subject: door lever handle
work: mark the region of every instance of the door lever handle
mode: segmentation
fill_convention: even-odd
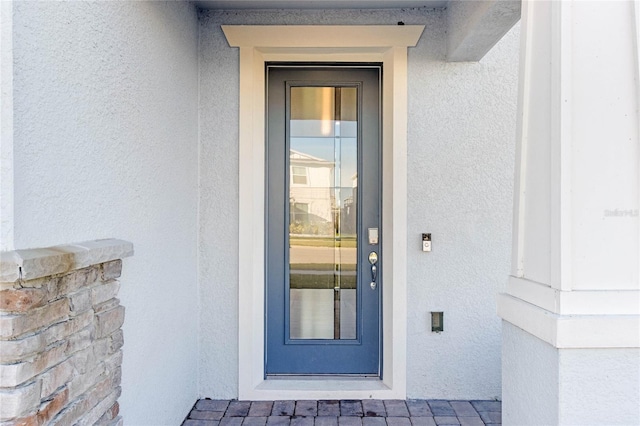
[[[378,256],[377,253],[372,251],[369,255],[368,259],[371,265],[371,272],[372,280],[370,284],[371,289],[374,290],[376,289],[377,285],[376,283],[378,271],[376,264],[378,260]]]

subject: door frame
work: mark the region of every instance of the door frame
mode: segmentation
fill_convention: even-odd
[[[423,25],[385,26],[223,26],[222,29],[230,46],[240,48],[239,97],[239,248],[238,398],[245,400],[305,399],[364,399],[368,398],[402,399],[406,397],[406,301],[407,202],[407,48],[416,45],[424,29]],[[382,278],[385,283],[382,293],[383,342],[382,349],[382,379],[265,379],[264,357],[265,351],[265,218],[265,158],[266,134],[265,62],[379,62],[383,63],[382,92],[382,250],[385,254],[385,265]]]

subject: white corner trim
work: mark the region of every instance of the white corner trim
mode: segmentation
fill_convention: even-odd
[[[239,147],[239,398],[247,400],[269,400],[293,397],[297,399],[342,398],[363,399],[367,398],[402,399],[406,398],[406,327],[407,165],[407,47],[416,45],[424,26],[223,26],[223,30],[231,46],[240,46]],[[383,66],[383,132],[382,139],[383,161],[383,249],[385,256],[383,303],[383,380],[264,380],[264,254],[265,232],[264,223],[265,205],[264,194],[265,172],[265,63],[278,61],[297,62],[381,62]]]

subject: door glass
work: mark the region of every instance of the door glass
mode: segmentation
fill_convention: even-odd
[[[290,327],[289,334],[291,339],[356,339],[357,281],[356,277],[357,239],[357,172],[358,158],[357,87],[292,87],[290,92],[289,208],[289,265]]]

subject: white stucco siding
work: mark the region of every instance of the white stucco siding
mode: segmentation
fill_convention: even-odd
[[[594,425],[631,425],[640,424],[640,348],[593,349],[559,349],[559,424]],[[616,407],[608,409],[593,409],[593,407]]]
[[[640,419],[640,407],[637,403],[640,399],[640,351],[636,348],[601,348],[559,349],[508,322],[503,320],[503,376],[505,393],[503,401],[503,424],[523,425],[636,425]],[[616,407],[616,409],[605,409],[601,407]]]
[[[7,251],[14,249],[14,214],[13,159],[13,2],[0,2],[0,250]]]
[[[206,19],[200,23],[200,179],[199,234],[198,244],[200,265],[199,296],[203,307],[200,311],[199,396],[232,398],[238,396],[238,233],[238,189],[239,167],[238,136],[238,107],[239,63],[237,50],[230,49],[219,26],[208,25]]]
[[[558,365],[559,353],[558,349],[515,326],[503,320],[502,325],[503,355],[502,374],[505,392],[502,403],[504,416],[502,422],[506,425],[536,426],[541,425],[555,425],[560,424],[558,402],[560,397],[559,390],[560,373]],[[536,401],[536,409],[531,409],[530,401]]]
[[[518,29],[513,29],[481,63],[445,63],[446,49],[444,11],[409,9],[365,11],[280,11],[202,12],[200,21],[201,95],[201,174],[202,202],[200,208],[200,299],[208,304],[201,312],[200,395],[215,398],[237,397],[238,263],[237,253],[238,147],[238,51],[227,46],[220,24],[397,24],[425,24],[426,28],[418,47],[409,49],[408,232],[408,372],[407,395],[411,397],[466,398],[491,398],[500,396],[500,321],[496,315],[495,300],[508,275],[510,259],[514,140],[517,87]],[[433,310],[444,311],[445,332],[441,334],[431,333],[428,313]],[[429,254],[420,252],[421,232],[432,232],[435,250]]]
[[[519,32],[518,24],[478,63],[444,63],[444,25],[440,22],[430,26],[431,33],[423,35],[421,42],[409,52],[408,233],[408,397],[467,399],[500,397],[500,322],[495,309],[496,294],[504,287],[510,266],[513,176],[517,95]],[[444,311],[444,332],[438,335],[430,330],[430,311]],[[433,252],[421,252],[421,233],[431,233]]]
[[[120,299],[126,310],[121,409],[126,425],[179,424],[197,397],[197,227],[198,97],[197,14],[193,5],[183,2],[14,2],[14,105],[15,245],[17,249],[55,245],[99,238],[114,237],[132,241],[136,255],[124,262]]]

